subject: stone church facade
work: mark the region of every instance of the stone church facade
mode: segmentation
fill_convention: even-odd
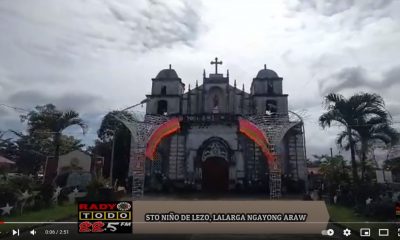
[[[215,65],[215,72],[207,76],[205,70],[203,74],[203,82],[187,88],[175,70],[170,67],[160,71],[152,81],[151,94],[147,95],[146,115],[162,115],[170,117],[179,117],[181,124],[180,131],[162,140],[157,149],[156,159],[152,161],[146,161],[146,183],[152,183],[152,179],[166,179],[177,188],[192,189],[198,191],[233,191],[237,189],[257,189],[265,192],[268,187],[268,181],[269,165],[257,145],[238,131],[238,118],[242,117],[255,120],[253,122],[265,130],[267,137],[274,146],[274,151],[277,157],[282,177],[291,181],[306,183],[307,179],[304,133],[303,123],[300,118],[293,119],[288,108],[288,95],[284,94],[282,85],[283,79],[274,71],[265,67],[259,71],[253,80],[249,92],[245,91],[244,86],[238,87],[235,80],[232,85],[229,76],[229,71],[225,74],[218,73],[217,66],[222,63],[217,60],[211,63]]]

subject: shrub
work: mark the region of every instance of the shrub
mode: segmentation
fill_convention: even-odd
[[[7,204],[8,203],[11,205],[15,203],[17,200],[18,199],[16,193],[15,189],[9,184],[7,183],[4,183],[0,184],[0,206],[3,206]]]
[[[53,186],[50,184],[44,184],[39,187],[39,194],[36,196],[35,203],[41,202],[42,204],[43,202],[43,206],[48,206],[52,204],[52,199],[54,192],[55,191]],[[40,204],[41,203],[37,204],[40,205]]]
[[[63,187],[59,195],[57,200],[59,205],[63,205],[65,203],[69,201],[69,194],[71,194],[75,188],[76,187]]]
[[[394,220],[396,216],[395,215],[395,210],[394,212],[395,207],[394,203],[388,202],[378,202],[376,203],[371,203],[366,209],[367,216],[371,216],[372,217],[375,219],[383,221],[392,220]]]
[[[372,203],[368,205],[362,204],[357,204],[354,208],[355,212],[362,215],[367,217],[372,218],[375,220],[383,221],[394,220],[396,216],[395,215],[395,210],[394,212],[395,207],[394,203],[390,202],[387,202],[382,201],[378,202],[372,202]]]
[[[109,188],[108,186],[110,185],[110,184],[107,179],[101,178],[94,178],[87,186],[87,199],[92,200],[96,200],[106,196],[101,196],[104,191],[102,190]]]
[[[22,192],[26,191],[26,190],[30,191],[36,187],[34,182],[32,178],[27,176],[16,176],[18,177],[13,177],[8,179],[8,183],[14,190],[18,190]]]

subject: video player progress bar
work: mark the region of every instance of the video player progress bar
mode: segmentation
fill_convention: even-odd
[[[0,222],[0,224],[76,224],[79,222]]]
[[[306,224],[304,223],[311,224],[332,223],[339,223],[366,224],[399,224],[400,222],[376,222],[370,221],[368,222],[262,222],[264,223],[277,224],[275,223],[292,224]],[[0,221],[0,224],[77,224],[80,222],[53,222],[55,221],[49,222],[4,222]],[[163,223],[169,223],[170,225],[170,222],[133,222],[136,224],[147,224],[156,223],[158,224]],[[193,222],[174,222],[179,224],[186,223],[195,223]],[[231,222],[232,224],[236,223],[240,223],[242,224],[245,222]],[[202,222],[198,222],[196,223],[200,223]],[[209,222],[205,222],[203,223],[207,223]],[[250,223],[252,222],[247,222]]]

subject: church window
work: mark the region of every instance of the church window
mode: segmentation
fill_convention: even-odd
[[[166,86],[162,86],[161,91],[161,95],[166,95],[167,93],[167,87]]]
[[[162,115],[166,115],[168,111],[168,102],[164,100],[160,100],[159,102],[158,100],[157,107],[157,114]]]
[[[276,113],[277,113],[277,102],[274,100],[267,100],[266,103],[266,114],[269,115]]]
[[[268,81],[267,84],[267,94],[274,94],[274,89],[272,81]]]

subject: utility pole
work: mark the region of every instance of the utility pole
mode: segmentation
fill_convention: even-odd
[[[113,133],[112,146],[111,159],[110,168],[110,172],[111,186],[113,188],[114,184],[113,186],[113,174],[114,160],[115,144],[115,138],[116,132],[114,129]]]

